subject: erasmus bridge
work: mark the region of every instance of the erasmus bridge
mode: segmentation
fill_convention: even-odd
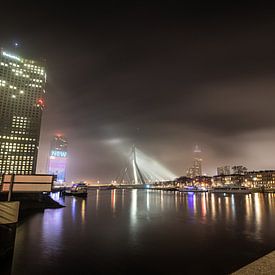
[[[144,153],[138,149],[133,145],[130,153],[127,158],[127,163],[122,169],[116,179],[116,183],[121,184],[137,184],[135,185],[152,184],[158,182],[170,181],[174,180],[177,176],[157,161]]]

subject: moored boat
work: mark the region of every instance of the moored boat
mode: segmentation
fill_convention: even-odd
[[[233,185],[229,185],[227,186],[215,187],[210,190],[208,190],[212,193],[220,193],[237,194],[250,194],[251,192],[252,191],[248,188],[243,186]]]
[[[73,184],[71,188],[69,189],[71,190],[66,190],[66,195],[70,195],[82,197],[86,197],[87,195],[87,185],[84,183],[75,183],[77,184]]]
[[[205,188],[198,187],[194,186],[186,186],[188,187],[178,188],[179,193],[180,192],[206,192],[209,191]]]

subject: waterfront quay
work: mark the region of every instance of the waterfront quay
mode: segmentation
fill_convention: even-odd
[[[180,184],[173,182],[168,182],[168,183],[146,184],[94,184],[88,185],[88,189],[92,190],[97,189],[101,190],[116,189],[147,189],[156,190],[169,191],[192,192],[212,192],[215,188],[216,187],[225,188],[225,193],[226,192],[226,188],[230,188],[231,184],[212,187],[209,187],[211,186],[206,187],[203,185],[186,185]],[[249,193],[275,193],[275,188],[250,188],[248,187],[246,188]],[[60,188],[56,188],[52,191],[57,192],[61,192],[65,190],[71,188],[69,187],[64,187]],[[237,188],[237,189],[243,187],[242,185],[236,185],[238,186],[233,186]],[[233,191],[230,193],[234,193],[234,189]]]
[[[231,274],[234,275],[271,275],[275,274],[275,251],[272,252],[251,263],[237,271]]]

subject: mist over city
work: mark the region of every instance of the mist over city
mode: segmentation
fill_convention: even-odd
[[[275,92],[275,35],[275,6],[262,3],[234,3],[202,1],[154,1],[130,0],[125,1],[55,2],[16,1],[1,3],[0,30],[0,274],[9,275],[36,274],[232,274],[275,274]]]
[[[124,161],[117,147],[112,141],[117,140],[124,151],[130,149],[133,143],[161,162],[179,176],[184,174],[189,165],[194,147],[199,144],[203,152],[203,172],[214,176],[217,166],[225,164],[242,164],[252,169],[269,169],[273,167],[275,151],[273,144],[274,130],[274,50],[274,23],[272,9],[255,5],[211,6],[204,4],[200,6],[187,4],[178,9],[174,1],[161,5],[135,1],[124,5],[113,2],[107,5],[94,2],[88,10],[84,7],[67,4],[65,13],[58,5],[54,10],[47,5],[37,13],[31,12],[28,4],[12,9],[20,24],[8,19],[9,13],[2,14],[0,38],[3,45],[11,46],[13,41],[18,41],[19,46],[16,50],[26,56],[46,60],[47,74],[46,104],[42,124],[38,170],[45,172],[46,162],[45,155],[48,151],[51,137],[57,133],[63,133],[68,139],[70,160],[68,174],[69,179],[100,179],[107,182],[114,178]],[[4,4],[9,11],[13,5]],[[29,27],[29,22],[37,22]]]

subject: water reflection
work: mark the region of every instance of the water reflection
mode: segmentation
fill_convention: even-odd
[[[174,195],[174,203],[176,211],[178,211],[178,193],[177,191]]]
[[[46,257],[51,253],[58,253],[62,243],[63,223],[63,209],[57,209],[53,210],[46,210],[44,213],[42,222],[41,233],[41,245],[43,248],[42,252],[44,256],[45,257]]]
[[[255,230],[254,234],[259,235],[261,231],[262,221],[267,218],[268,213],[274,211],[275,207],[274,198],[275,194],[263,194],[259,193],[247,195],[233,194],[229,195],[223,194],[201,193],[196,193],[192,192],[184,193],[148,190],[117,190],[115,189],[110,191],[94,191],[94,200],[91,200],[91,206],[96,212],[100,211],[100,205],[106,205],[106,195],[108,194],[111,212],[118,214],[126,209],[129,209],[131,226],[134,226],[137,222],[138,213],[146,213],[146,215],[157,211],[181,213],[185,213],[192,217],[196,217],[197,221],[202,222],[215,222],[222,219],[228,225],[232,225],[238,219],[238,215],[243,215],[243,220],[247,231]],[[74,222],[79,212],[80,213],[82,223],[85,223],[87,208],[86,202],[90,200],[72,198],[70,198],[70,210]],[[52,196],[57,200],[61,199],[57,193]]]
[[[130,215],[130,223],[132,228],[134,228],[136,226],[137,220],[137,194],[138,190],[137,189],[133,189],[131,192],[131,198]]]
[[[150,209],[150,190],[147,189],[146,192],[146,208],[148,212]]]
[[[188,209],[191,214],[194,214],[195,210],[194,211],[195,206],[194,199],[194,193],[192,192],[188,192]]]
[[[96,191],[96,212],[98,209],[99,195],[100,190],[98,188]]]
[[[258,238],[261,230],[262,216],[262,212],[263,202],[260,200],[262,199],[261,194],[258,193],[254,195],[254,199],[253,203],[255,215],[255,229],[256,229],[255,233]]]
[[[125,193],[125,189],[122,189],[122,200],[121,205],[122,203],[122,209],[124,207],[124,203]]]
[[[163,197],[164,192],[162,189],[160,192],[160,201],[161,211],[163,211],[164,204]]]
[[[86,198],[84,198],[82,199],[81,208],[81,220],[83,225],[85,223],[85,219],[86,207],[86,201],[87,203]]]
[[[111,192],[111,208],[114,214],[116,207],[116,189],[113,189]]]
[[[231,204],[232,214],[232,218],[235,219],[236,217],[235,201],[235,196],[233,193],[231,196]]]
[[[238,259],[255,252],[254,257],[259,257],[259,251],[275,248],[275,194],[229,195],[205,193],[184,193],[148,190],[135,190],[90,190],[87,199],[71,197],[66,197],[65,202],[66,207],[61,209],[47,210],[30,218],[19,227],[13,275],[21,274],[22,269],[27,274],[41,274],[41,269],[47,268],[48,273],[62,274],[64,267],[64,262],[71,268],[75,267],[74,259],[84,260],[76,268],[84,269],[92,271],[95,265],[104,275],[113,272],[107,269],[125,267],[130,262],[128,271],[133,269],[133,263],[138,262],[140,266],[148,262],[148,257],[155,257],[156,267],[167,264],[166,274],[179,274],[182,270],[183,263],[187,265],[196,259],[199,250],[204,255],[209,255],[204,263],[203,268],[219,265],[223,266],[230,263],[215,260],[223,253],[224,258],[228,259],[229,254]],[[171,269],[171,261],[178,269],[173,273]],[[183,258],[181,253],[185,248],[189,251]],[[73,274],[85,274],[80,269]],[[213,248],[208,243],[216,243]],[[34,257],[38,265],[33,264]],[[93,257],[93,261],[88,260]]]
[[[216,199],[215,194],[212,193],[210,196],[211,196],[211,202],[210,209],[212,216],[211,215],[212,219],[213,220],[214,220],[216,216],[216,208],[215,197]]]
[[[207,209],[207,207],[206,198],[208,199],[208,197],[206,197],[206,194],[207,193],[204,193],[201,198],[201,203],[202,215],[202,219],[205,220]]]
[[[71,203],[71,213],[73,221],[75,221],[76,215],[76,199],[77,198],[73,197]]]

